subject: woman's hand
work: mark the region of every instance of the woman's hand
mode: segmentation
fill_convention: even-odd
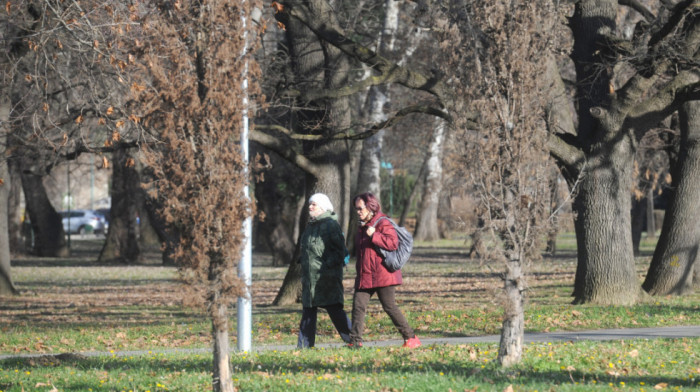
[[[370,237],[374,234],[375,230],[376,232],[375,227],[371,226],[369,227],[368,227],[366,232],[369,237]]]

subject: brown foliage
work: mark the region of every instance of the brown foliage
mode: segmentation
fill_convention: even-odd
[[[144,150],[145,160],[155,180],[148,185],[149,194],[158,200],[163,217],[180,239],[174,254],[183,277],[198,294],[188,298],[207,303],[211,311],[245,293],[245,286],[236,273],[244,238],[243,226],[253,207],[244,193],[248,184],[246,159],[241,150],[241,138],[245,115],[248,110],[248,96],[257,93],[252,83],[246,90],[243,79],[252,80],[258,73],[250,53],[250,42],[255,41],[249,14],[256,2],[213,1],[156,2],[150,7],[143,5],[137,16],[142,25],[140,35],[131,42],[131,60],[138,73],[131,92],[135,100],[132,118],[138,119],[153,139],[151,145]]]

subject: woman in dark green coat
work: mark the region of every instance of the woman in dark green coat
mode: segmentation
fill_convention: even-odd
[[[343,308],[343,269],[347,253],[344,236],[339,224],[331,202],[325,194],[318,193],[311,196],[309,200],[309,211],[310,219],[301,238],[302,294],[303,311],[299,329],[298,348],[314,347],[315,341],[318,307],[326,309],[335,327],[344,341],[349,342],[350,322]]]

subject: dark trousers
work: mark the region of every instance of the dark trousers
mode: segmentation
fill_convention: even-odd
[[[314,347],[317,327],[317,319],[318,307],[304,307],[303,310],[299,330],[298,343],[297,348],[303,348]],[[333,304],[335,305],[322,306],[328,313],[333,324],[343,340],[349,343],[350,325],[350,321],[347,315],[343,309],[343,304]]]
[[[396,286],[385,287],[369,289],[356,289],[354,293],[352,315],[352,326],[350,336],[351,343],[357,343],[362,342],[362,335],[364,331],[366,309],[372,295],[376,293],[384,311],[388,314],[397,329],[405,340],[415,337],[415,333],[398,307],[395,300],[395,296]]]

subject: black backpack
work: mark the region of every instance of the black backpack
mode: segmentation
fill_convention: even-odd
[[[398,226],[395,222],[387,217],[383,216],[376,220],[373,226],[374,227],[383,219],[388,219],[396,231],[398,238],[398,247],[395,251],[391,251],[380,248],[378,249],[383,259],[383,262],[386,268],[391,272],[399,270],[406,264],[410,257],[413,246],[413,238],[406,228]]]

